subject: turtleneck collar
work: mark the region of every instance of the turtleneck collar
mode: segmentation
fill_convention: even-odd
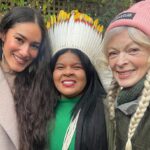
[[[79,97],[68,98],[63,96],[62,96],[59,101],[62,102],[77,103],[76,102],[81,98]]]

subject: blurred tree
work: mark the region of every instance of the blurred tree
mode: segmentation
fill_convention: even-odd
[[[99,13],[94,16],[94,17],[99,18],[100,22],[104,25],[104,28],[106,28],[111,20],[120,12],[123,10],[124,10],[134,3],[139,1],[141,0],[60,0],[58,1],[62,1],[69,5],[69,2],[80,2],[89,3],[93,2],[97,4]],[[54,1],[55,2],[59,0],[0,0],[0,15],[2,12],[2,14],[6,12],[8,10],[15,6],[25,6],[34,7],[41,10],[42,13],[45,18],[46,22],[50,14],[49,15],[48,10]],[[87,9],[89,9],[88,6]],[[54,6],[55,8],[55,5]]]
[[[133,1],[135,0],[68,0],[68,2],[74,2],[72,1],[76,2],[79,1],[77,2],[81,1],[88,2],[93,2],[97,3],[98,6],[99,4],[99,16],[95,16],[98,17],[100,21],[104,26],[106,28],[112,19],[120,12],[126,9],[135,2]]]
[[[102,22],[102,23],[105,27],[106,28],[110,22],[117,14],[126,9],[131,5],[133,4],[133,1],[129,0],[118,0],[120,1],[116,0],[97,0],[99,1],[100,9],[100,15],[99,17]]]

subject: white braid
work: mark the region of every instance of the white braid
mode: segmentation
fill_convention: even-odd
[[[144,115],[145,112],[150,103],[150,70],[149,70],[146,76],[146,79],[144,83],[144,88],[142,92],[141,100],[140,100],[137,108],[136,111],[132,117],[129,125],[128,134],[128,139],[127,141],[125,150],[132,150],[131,138],[132,138],[134,134],[136,129],[137,129],[139,123]]]
[[[112,121],[115,117],[115,105],[114,107],[116,96],[118,92],[117,92],[119,87],[116,81],[114,80],[113,80],[108,91],[107,100],[109,101],[107,103],[109,112],[110,118]]]

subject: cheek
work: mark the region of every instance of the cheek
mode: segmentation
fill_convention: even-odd
[[[30,53],[32,57],[32,58],[36,58],[38,56],[39,52],[37,49],[37,51],[35,50]]]
[[[147,74],[148,69],[149,71],[150,65],[147,61],[145,62],[142,63],[144,64],[139,64],[139,70],[145,74],[146,72]]]
[[[15,44],[15,42],[11,40],[6,40],[5,42],[4,40],[4,44],[3,48],[5,51],[5,49],[10,51],[14,50],[18,48],[17,44]]]
[[[55,86],[59,80],[60,76],[60,73],[58,71],[54,71],[53,74],[53,79]]]
[[[144,69],[144,68],[148,68],[149,65],[150,67],[150,62],[149,58],[144,58],[142,59],[137,59],[135,60],[133,59],[134,64],[138,67]]]
[[[113,60],[108,60],[108,64],[111,69],[114,67],[115,63],[115,61]]]
[[[81,85],[82,83],[83,89],[86,85],[87,81],[85,73],[83,72],[80,77],[81,77],[80,79],[81,81]]]

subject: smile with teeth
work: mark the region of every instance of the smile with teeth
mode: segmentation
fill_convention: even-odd
[[[117,73],[119,77],[119,78],[123,79],[128,77],[132,74],[134,70],[131,70],[127,71],[120,71],[122,72],[118,71],[117,72]]]
[[[28,61],[26,59],[18,57],[18,56],[13,54],[14,57],[16,61],[20,64],[24,64]]]
[[[73,86],[75,83],[75,81],[71,80],[66,80],[61,82],[64,84],[62,85],[67,86]]]

